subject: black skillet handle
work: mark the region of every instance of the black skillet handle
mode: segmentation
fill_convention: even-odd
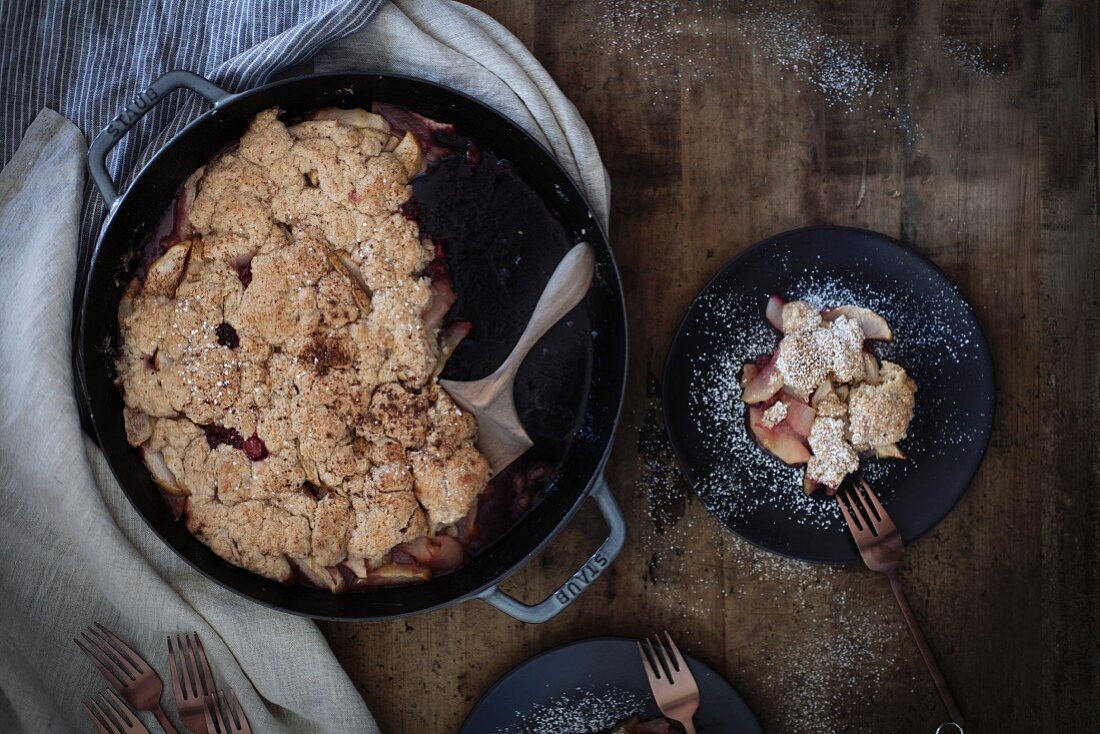
[[[477,596],[518,621],[529,623],[543,623],[555,617],[573,602],[609,567],[623,547],[626,531],[625,520],[602,474],[600,474],[589,496],[596,501],[608,526],[608,536],[588,561],[549,597],[534,605],[525,604],[499,589],[499,585],[493,585]]]
[[[93,181],[109,208],[118,200],[118,190],[106,166],[106,157],[128,131],[147,113],[172,91],[183,87],[203,96],[217,107],[219,102],[232,95],[199,75],[183,70],[175,70],[167,73],[155,80],[148,88],[136,95],[129,105],[97,135],[89,147],[88,158],[88,168]]]

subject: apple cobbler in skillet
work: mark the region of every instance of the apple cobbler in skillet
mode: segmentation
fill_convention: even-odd
[[[460,411],[436,383],[442,365],[469,325],[441,326],[455,298],[442,259],[403,208],[411,198],[410,178],[425,169],[425,148],[414,135],[369,112],[327,108],[313,112],[304,121],[286,125],[275,108],[257,114],[238,143],[192,174],[157,233],[119,308],[121,348],[117,361],[127,435],[191,533],[228,561],[272,579],[302,581],[335,591],[428,578],[462,563],[464,524],[489,478],[489,466],[475,446],[477,427],[472,417]]]

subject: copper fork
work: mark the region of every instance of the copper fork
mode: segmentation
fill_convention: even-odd
[[[903,616],[941,699],[954,723],[962,730],[963,718],[903,591],[897,575],[897,568],[902,558],[904,547],[900,534],[895,525],[870,487],[861,476],[854,482],[843,486],[836,496],[839,506],[864,562],[869,569],[886,575]]]
[[[698,708],[700,697],[697,684],[690,670],[668,632],[664,633],[668,644],[666,648],[659,635],[655,636],[656,646],[647,638],[644,648],[641,641],[637,643],[650,688],[659,709],[663,715],[678,722],[684,727],[686,734],[696,734],[693,722],[693,717]]]
[[[207,729],[209,734],[253,734],[249,723],[233,689],[229,689],[228,693],[224,690],[204,696],[204,707]]]
[[[107,628],[97,622],[74,639],[75,643],[91,660],[100,673],[117,693],[121,695],[133,708],[152,712],[157,719],[166,734],[179,734],[161,708],[159,700],[163,692],[163,685],[161,679],[145,660]]]
[[[175,636],[175,647],[172,636],[168,636],[169,667],[173,693],[178,713],[185,727],[198,734],[209,734],[203,698],[215,690],[213,675],[199,635],[195,632]]]
[[[86,715],[91,721],[98,734],[149,734],[148,730],[134,712],[111,690],[107,690],[94,697],[82,700],[82,707]]]

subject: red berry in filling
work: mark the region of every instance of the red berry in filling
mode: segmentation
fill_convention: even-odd
[[[269,455],[264,442],[254,433],[250,438],[243,442],[243,450],[251,461],[257,462],[265,458]]]
[[[222,322],[216,329],[217,340],[219,345],[234,349],[238,347],[239,343],[239,337],[234,327],[226,322]]]
[[[203,427],[209,445],[212,450],[216,449],[220,445],[228,445],[239,450],[244,448],[245,442],[243,438],[236,429],[213,424]]]
[[[238,278],[244,287],[247,288],[252,280],[252,273],[251,262],[237,267],[237,272]]]
[[[420,207],[419,202],[414,199],[410,199],[400,205],[399,209],[402,215],[407,219],[411,221],[418,221],[420,214]]]

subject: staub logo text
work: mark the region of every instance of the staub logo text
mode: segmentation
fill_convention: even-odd
[[[155,89],[151,88],[139,94],[132,101],[112,122],[108,127],[108,134],[115,139],[120,138],[147,110],[151,108],[161,96]]]
[[[585,590],[590,584],[594,582],[608,565],[610,561],[601,553],[597,552],[590,558],[580,570],[576,573],[556,592],[555,596],[561,604],[567,604],[571,602]]]

